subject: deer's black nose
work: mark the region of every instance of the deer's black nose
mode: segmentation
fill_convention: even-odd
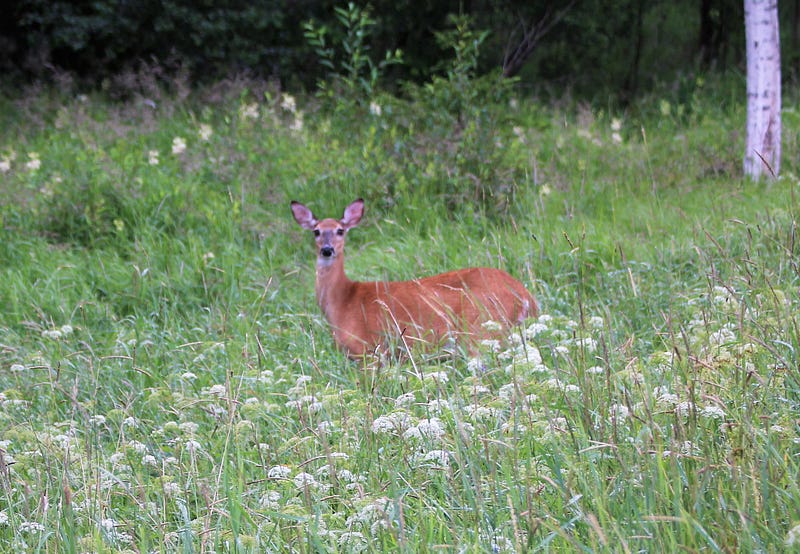
[[[329,257],[333,256],[334,252],[334,251],[333,247],[329,246],[323,246],[320,250],[320,254],[324,257]]]

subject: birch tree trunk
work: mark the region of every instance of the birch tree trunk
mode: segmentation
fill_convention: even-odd
[[[781,85],[778,4],[777,0],[744,0],[747,68],[747,107],[746,144],[744,158],[744,174],[758,180],[764,174],[775,177],[779,174],[781,149]]]

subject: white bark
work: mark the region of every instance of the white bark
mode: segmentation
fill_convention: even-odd
[[[777,0],[744,0],[747,68],[747,107],[746,144],[744,158],[744,175],[757,179],[763,175],[777,176],[779,172],[781,151],[781,85],[778,4]]]

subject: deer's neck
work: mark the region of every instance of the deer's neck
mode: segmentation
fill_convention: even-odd
[[[344,271],[344,261],[343,256],[339,256],[331,264],[317,264],[316,273],[316,284],[315,288],[318,304],[329,322],[335,325],[338,320],[338,315],[347,304],[353,293],[355,283],[348,279]]]

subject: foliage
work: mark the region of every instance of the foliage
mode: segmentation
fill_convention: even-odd
[[[328,42],[329,29],[325,26],[317,26],[311,21],[304,23],[304,32],[307,40],[318,56],[319,62],[332,72],[318,82],[319,92],[330,100],[339,100],[343,99],[367,101],[375,95],[379,79],[389,66],[402,63],[402,52],[398,49],[386,52],[382,60],[375,63],[369,54],[369,41],[375,22],[370,16],[368,9],[363,9],[350,2],[345,9],[337,6],[334,10],[343,35],[332,43]],[[341,52],[336,52],[336,46],[340,46]]]
[[[443,122],[457,116],[432,112],[427,99],[372,98],[379,110],[353,106],[349,117],[255,82],[240,81],[181,97],[164,93],[148,104],[135,92],[116,102],[46,90],[0,101],[0,359],[0,543],[15,551],[426,551],[435,547],[454,551],[777,551],[796,547],[800,530],[798,331],[797,161],[787,160],[784,177],[765,188],[742,179],[740,164],[742,107],[726,83],[709,80],[686,96],[651,97],[622,113],[563,101],[545,107],[526,98],[483,101],[483,110],[498,115],[486,137],[497,156],[484,158],[485,140],[443,141]],[[478,264],[505,268],[523,281],[541,302],[543,316],[477,355],[404,358],[361,367],[338,354],[314,301],[312,240],[293,223],[287,204],[297,198],[325,216],[338,216],[348,200],[364,195],[368,219],[349,236],[347,266],[351,277],[404,279]],[[475,204],[432,194],[435,181],[465,172],[464,159],[489,159],[514,192],[490,219]],[[789,113],[784,123],[790,142],[799,136],[800,120]]]
[[[131,0],[122,3],[110,0],[68,1],[20,0],[11,4],[8,17],[0,24],[0,69],[8,80],[26,84],[31,78],[58,82],[66,74],[94,90],[121,72],[154,62],[187,71],[194,82],[210,82],[242,73],[280,81],[284,89],[297,92],[315,87],[332,70],[372,96],[376,85],[375,70],[384,75],[380,86],[395,91],[408,81],[419,84],[432,80],[453,47],[465,53],[467,44],[436,44],[454,17],[472,20],[475,29],[485,30],[476,75],[485,75],[494,72],[523,27],[530,27],[570,5],[569,1],[511,0],[503,2],[475,1],[463,5],[451,2],[413,2],[409,0],[372,0],[372,9],[338,1],[288,2],[269,0],[210,2]],[[559,99],[565,91],[600,104],[633,101],[638,95],[696,73],[737,73],[743,70],[744,52],[742,3],[734,0],[655,2],[640,0],[596,0],[571,3],[565,18],[546,35],[520,76],[524,86]],[[786,81],[796,81],[799,46],[793,3],[781,3],[783,65]],[[391,53],[391,68],[378,67],[389,60],[370,57],[368,52]],[[353,49],[342,54],[331,51],[331,46],[347,45]],[[403,51],[403,64],[396,64],[396,51]]]

